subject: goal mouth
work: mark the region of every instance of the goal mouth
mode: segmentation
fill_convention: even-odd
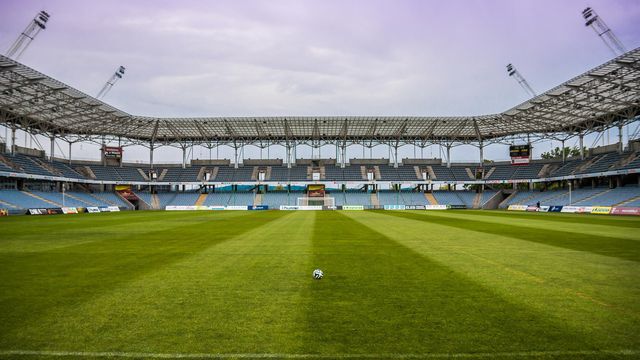
[[[316,206],[335,207],[335,197],[298,197],[296,204],[298,206]]]

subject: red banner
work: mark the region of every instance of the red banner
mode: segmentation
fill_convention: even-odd
[[[128,200],[138,200],[138,199],[137,195],[130,190],[118,190],[117,192],[124,198]]]
[[[640,216],[640,207],[613,207],[610,213],[610,214],[615,215],[631,215]]]

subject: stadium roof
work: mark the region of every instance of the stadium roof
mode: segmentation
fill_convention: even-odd
[[[182,145],[224,143],[256,143],[264,141],[271,143],[298,142],[335,142],[354,143],[370,141],[381,143],[408,143],[461,142],[465,143],[494,142],[527,135],[545,137],[561,134],[566,135],[584,134],[633,121],[640,113],[640,47],[614,59],[502,113],[478,116],[433,117],[425,116],[320,116],[164,118],[131,115],[4,56],[0,56],[0,123],[45,135],[54,135],[69,140],[119,139],[126,142]]]

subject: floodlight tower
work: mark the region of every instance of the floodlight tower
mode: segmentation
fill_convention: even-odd
[[[614,54],[616,56],[624,54],[626,50],[624,46],[602,19],[592,8],[588,7],[582,11],[583,18],[585,19],[585,26],[592,28],[605,44]]]
[[[513,77],[530,96],[533,97],[538,96],[535,92],[525,79],[517,70],[512,64],[507,64],[507,69],[508,75]]]
[[[45,11],[40,11],[29,24],[14,42],[8,50],[6,54],[7,57],[12,58],[17,61],[38,34],[41,31],[46,29],[46,24],[50,17],[50,15]]]
[[[124,66],[120,66],[105,84],[96,97],[98,99],[104,98],[106,95],[111,89],[118,80],[122,78],[125,72],[125,68]]]

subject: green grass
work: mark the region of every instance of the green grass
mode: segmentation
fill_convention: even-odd
[[[30,359],[35,358],[159,357],[163,354],[200,354],[204,357],[223,357],[386,358],[465,356],[473,358],[582,359],[640,358],[640,219],[628,217],[471,211],[365,211],[269,212],[138,212],[68,216],[0,218],[0,358]],[[325,279],[317,281],[310,276],[314,268],[324,269]]]

